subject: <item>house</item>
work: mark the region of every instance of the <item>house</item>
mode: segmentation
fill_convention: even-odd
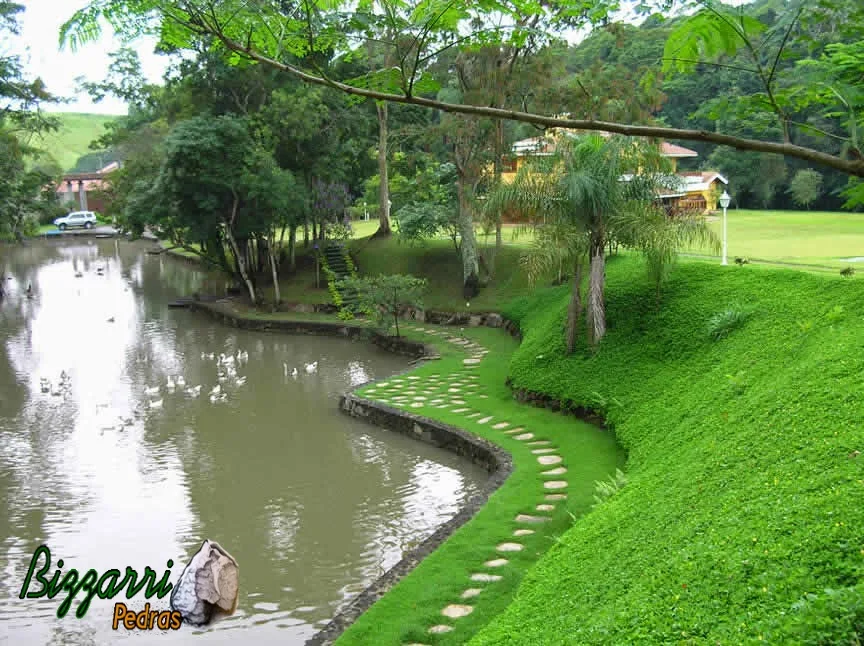
[[[104,206],[98,196],[97,192],[106,189],[105,177],[109,174],[120,167],[120,163],[115,161],[97,171],[88,173],[69,173],[64,176],[55,190],[61,202],[67,204],[71,210],[91,210],[99,212],[104,211]]]
[[[657,195],[659,199],[671,210],[699,210],[705,212],[716,211],[718,198],[728,185],[728,180],[717,171],[691,171],[679,172],[677,166],[679,158],[698,158],[698,153],[690,149],[664,141],[659,144],[662,155],[670,160],[673,172],[680,179],[680,187],[676,191]],[[533,156],[548,156],[554,152],[556,140],[563,134],[573,136],[572,132],[559,129],[550,129],[545,135],[521,140],[514,143],[509,154],[503,160],[502,182],[511,183],[525,160]]]

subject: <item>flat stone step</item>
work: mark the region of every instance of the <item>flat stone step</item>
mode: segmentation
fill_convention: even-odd
[[[492,420],[493,418],[492,416],[488,416],[478,420],[477,421],[478,424],[485,424]]]
[[[561,456],[555,455],[543,455],[537,458],[537,462],[542,465],[546,466],[561,463],[563,459]]]
[[[554,511],[555,507],[554,505],[550,504],[539,504],[534,508],[538,511]]]
[[[518,529],[513,532],[513,536],[519,537],[524,536],[530,535],[535,533],[535,530],[527,529]]]
[[[520,514],[515,517],[515,522],[522,523],[539,523],[548,522],[552,518],[543,516],[535,516],[524,514]]]
[[[451,604],[441,610],[441,614],[449,618],[460,618],[468,615],[473,612],[473,606],[461,604]]]
[[[515,428],[504,431],[505,434],[513,434],[518,433],[524,431],[524,427],[519,427]]]
[[[522,544],[513,542],[506,542],[500,544],[496,546],[496,550],[502,552],[515,552],[520,551],[525,548]]]
[[[534,438],[535,437],[533,433],[525,433],[518,435],[514,436],[514,439],[521,441],[529,440]]]
[[[475,597],[479,595],[483,591],[482,588],[467,588],[460,596],[461,599],[467,599]]]
[[[531,450],[532,454],[545,454],[552,453],[556,452],[557,449],[551,448],[542,448],[544,449],[539,449]]]
[[[547,489],[553,490],[566,488],[568,485],[567,481],[548,481],[544,483],[544,488]]]
[[[567,499],[567,494],[548,494],[544,496],[544,500],[553,501],[558,501]]]
[[[508,559],[499,558],[497,559],[493,559],[484,563],[484,566],[494,568],[501,567],[509,563]]]
[[[541,475],[547,476],[551,476],[562,475],[567,473],[567,469],[563,467],[560,467],[542,472]]]
[[[490,583],[499,581],[503,578],[501,575],[497,575],[484,573],[473,573],[470,578],[472,581],[479,582],[483,582]]]
[[[439,634],[449,632],[455,629],[451,626],[445,625],[436,625],[429,628],[427,632],[434,634]]]

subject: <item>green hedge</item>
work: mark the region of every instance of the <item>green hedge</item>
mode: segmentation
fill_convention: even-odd
[[[582,351],[568,358],[563,353],[563,332],[568,295],[566,287],[545,290],[512,304],[506,314],[519,322],[526,337],[510,364],[514,385],[603,410],[629,454],[626,484],[616,495],[580,520],[529,573],[510,608],[469,643],[474,644],[602,644],[691,643],[852,644],[864,634],[864,304],[864,282],[784,270],[685,263],[675,269],[658,311],[640,261],[624,258],[608,266],[608,335],[596,357]]]

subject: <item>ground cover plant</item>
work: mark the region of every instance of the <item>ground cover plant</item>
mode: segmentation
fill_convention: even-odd
[[[603,411],[629,455],[626,485],[578,521],[526,576],[513,604],[469,643],[474,644],[747,643],[856,644],[864,631],[864,544],[862,540],[864,480],[864,381],[864,295],[856,283],[839,277],[749,266],[724,268],[701,263],[682,263],[673,274],[658,309],[638,261],[623,258],[609,264],[610,331],[596,356],[583,352],[565,358],[562,333],[569,289],[551,288],[514,303],[505,313],[519,322],[525,336],[509,367],[514,386],[580,404],[617,402]],[[745,323],[721,339],[705,333],[708,321],[737,301],[747,303],[752,313]]]

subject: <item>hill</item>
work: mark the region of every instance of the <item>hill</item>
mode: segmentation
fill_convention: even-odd
[[[119,118],[114,115],[109,115],[82,113],[52,113],[62,121],[59,130],[45,135],[42,139],[42,147],[54,157],[64,171],[68,171],[75,167],[76,163],[81,156],[92,152],[89,148],[90,143],[99,137],[105,131],[105,124]]]

